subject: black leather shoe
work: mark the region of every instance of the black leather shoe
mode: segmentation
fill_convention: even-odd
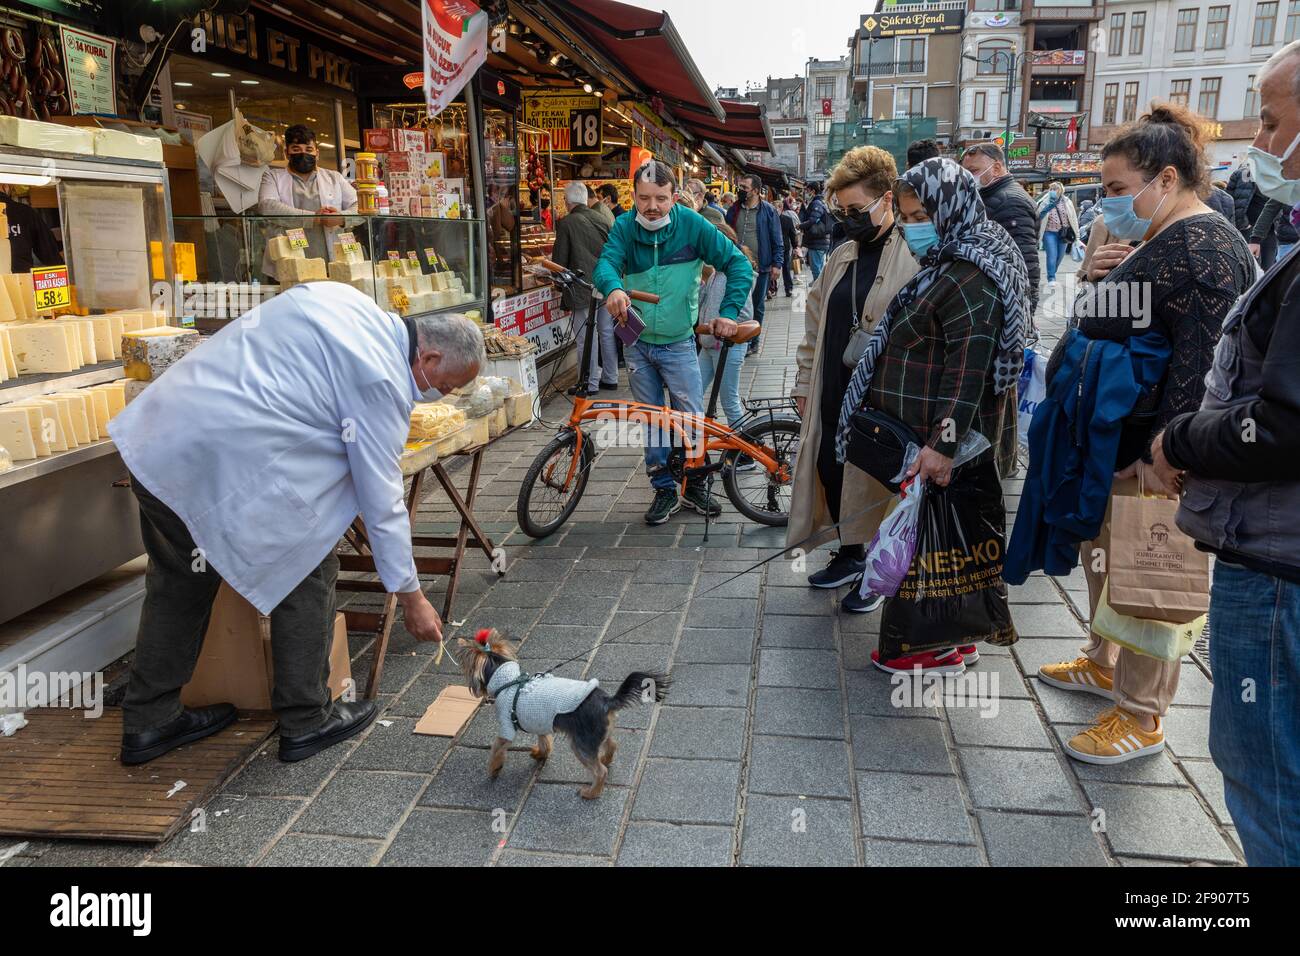
[[[331,714],[320,728],[310,733],[292,737],[281,735],[279,757],[282,761],[292,762],[304,759],[356,735],[372,723],[378,712],[375,701],[344,702],[336,700]]]
[[[184,744],[199,740],[218,732],[234,722],[237,716],[235,707],[227,702],[200,708],[183,710],[182,714],[162,727],[143,732],[123,734],[120,761],[126,765],[136,765],[150,761]]]

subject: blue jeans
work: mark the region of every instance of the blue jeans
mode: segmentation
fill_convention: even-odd
[[[812,280],[816,281],[822,270],[825,260],[827,254],[826,250],[808,248],[807,251],[809,263],[812,271]]]
[[[1064,250],[1064,245],[1059,232],[1048,231],[1043,234],[1043,247],[1046,253],[1046,266],[1049,283],[1056,281],[1057,269]]]
[[[613,328],[613,318],[602,305],[597,307],[597,322],[585,384],[590,392],[595,392],[601,383],[618,385],[618,376],[616,339]],[[587,306],[583,305],[574,310],[575,338],[578,360],[580,364],[585,346]],[[579,384],[584,384],[583,377],[580,373]]]
[[[1210,607],[1210,654],[1214,681],[1210,727],[1210,752],[1224,779],[1226,804],[1236,826],[1249,866],[1300,866],[1300,585],[1220,561],[1215,564]]]
[[[740,376],[746,353],[745,346],[733,346],[727,349],[725,366],[719,389],[719,403],[730,426],[735,427],[744,415],[740,397]],[[716,369],[716,361],[722,354],[722,350],[704,346],[699,353],[699,363],[703,395],[707,400],[707,393],[711,388]]]
[[[1289,253],[1289,252],[1296,243],[1282,243],[1278,242],[1276,259],[1279,260]]]
[[[664,388],[668,390],[668,403],[673,409],[703,415],[702,389],[699,363],[695,353],[695,340],[692,336],[679,342],[663,345],[654,345],[639,341],[625,348],[625,360],[628,368],[631,390],[636,402],[664,406]],[[655,429],[647,429],[645,456],[646,469],[655,490],[676,489],[676,483],[667,467],[672,436]]]

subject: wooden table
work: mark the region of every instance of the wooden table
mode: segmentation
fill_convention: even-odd
[[[495,548],[473,514],[483,454],[490,444],[514,430],[509,428],[487,443],[460,450],[442,460],[438,459],[434,442],[408,443],[401,460],[403,476],[412,479],[405,502],[412,527],[412,544],[414,548],[428,547],[453,549],[450,557],[414,556],[417,574],[447,576],[448,584],[442,611],[444,629],[450,621],[466,548],[472,544],[492,560]],[[340,580],[336,589],[341,592],[386,594],[382,610],[375,612],[344,609],[348,629],[375,633],[377,638],[365,695],[365,699],[374,699],[377,694],[390,635],[396,616],[397,600],[379,580]],[[415,533],[416,517],[426,479],[430,474],[437,479],[460,518],[459,531],[453,536],[424,535]],[[362,518],[358,516],[343,537],[357,553],[339,555],[341,571],[375,574],[376,566]],[[456,456],[468,456],[471,462],[467,493],[462,497],[443,464]]]

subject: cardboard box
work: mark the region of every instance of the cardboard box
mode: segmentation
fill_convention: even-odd
[[[390,151],[409,152],[415,152],[422,153],[428,151],[428,139],[427,132],[423,130],[393,129],[391,132],[393,140],[393,145]]]
[[[270,711],[274,675],[269,618],[262,618],[253,606],[223,582],[218,593],[197,665],[190,682],[181,689],[181,701],[185,706],[195,707],[224,702],[233,703],[239,710]],[[350,659],[345,618],[341,612],[335,615],[330,657],[329,687],[332,699],[338,699],[351,682]]]
[[[393,129],[365,129],[364,134],[365,152],[386,153],[398,148],[394,145]]]

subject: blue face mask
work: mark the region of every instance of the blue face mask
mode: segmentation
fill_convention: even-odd
[[[1153,178],[1137,194],[1113,197],[1103,197],[1100,202],[1104,223],[1111,236],[1120,241],[1141,240],[1150,228],[1153,221],[1168,194],[1160,202],[1150,218],[1138,217],[1134,210],[1134,201],[1154,182]]]
[[[908,246],[913,255],[920,261],[939,241],[936,227],[931,220],[923,223],[909,224],[902,224],[903,235]]]

